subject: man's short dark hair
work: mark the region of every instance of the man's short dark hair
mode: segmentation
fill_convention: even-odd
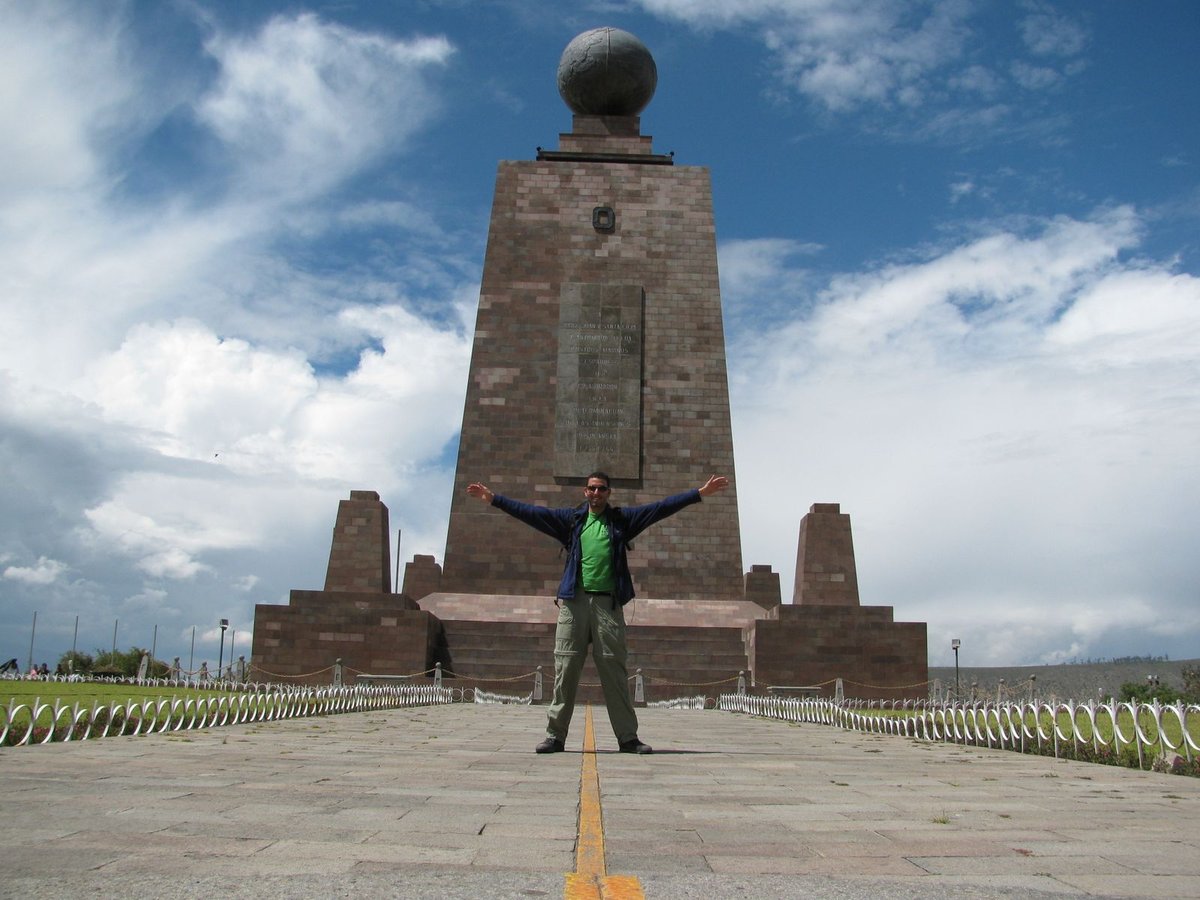
[[[588,475],[586,481],[589,482],[593,479],[598,479],[603,481],[605,485],[611,487],[611,481],[607,473],[600,471],[594,471]]]

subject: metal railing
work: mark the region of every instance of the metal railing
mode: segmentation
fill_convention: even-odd
[[[717,706],[722,710],[799,723],[811,723],[870,733],[890,734],[922,740],[953,743],[1077,758],[1106,751],[1119,756],[1129,751],[1136,753],[1139,766],[1145,767],[1148,754],[1160,759],[1178,755],[1189,762],[1200,753],[1200,705],[1120,702],[1016,702],[1006,703],[862,702],[848,700],[838,703],[827,699],[736,694],[720,696]]]
[[[38,697],[27,703],[13,700],[7,708],[0,708],[0,747],[50,743],[54,741],[79,741],[118,735],[144,735],[303,717],[447,703],[452,702],[450,690],[428,685],[325,687],[301,687],[255,684],[220,696],[149,698],[103,703],[95,701],[89,706],[63,703],[59,698],[43,703]]]

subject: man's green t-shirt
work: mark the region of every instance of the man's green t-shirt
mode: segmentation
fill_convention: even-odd
[[[589,513],[580,538],[581,552],[581,583],[585,591],[596,593],[611,593],[615,587],[615,582],[610,539],[604,517]]]

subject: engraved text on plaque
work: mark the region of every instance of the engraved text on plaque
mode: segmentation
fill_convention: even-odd
[[[641,286],[573,283],[562,287],[558,336],[556,424],[555,435],[555,476],[568,478],[583,477],[599,467],[615,479],[640,478],[642,350],[644,291]]]

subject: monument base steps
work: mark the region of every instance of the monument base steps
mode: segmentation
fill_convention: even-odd
[[[743,626],[720,626],[645,625],[627,625],[628,667],[631,677],[641,669],[645,687],[645,699],[650,702],[703,694],[710,696],[736,689],[737,675],[749,667]],[[479,687],[487,691],[523,696],[531,692],[535,668],[542,666],[544,700],[549,701],[553,684],[555,623],[551,621],[526,622],[473,619],[442,619],[441,624],[445,640],[443,667],[452,676],[455,687]],[[590,650],[581,680],[578,702],[604,702]],[[555,613],[552,602],[542,601]]]

